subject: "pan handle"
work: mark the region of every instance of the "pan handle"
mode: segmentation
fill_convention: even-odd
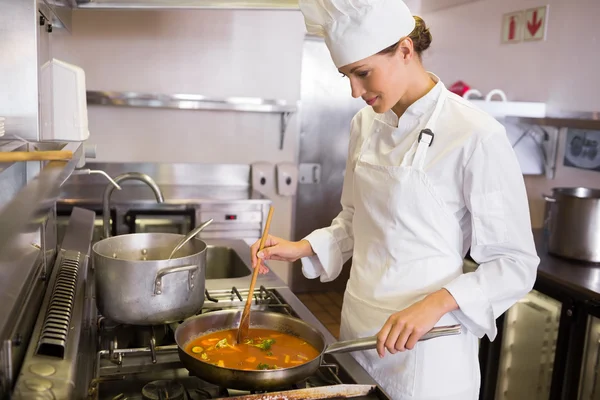
[[[330,354],[343,353],[356,351],[371,350],[376,348],[377,342],[376,336],[369,337],[352,340],[337,342],[330,345],[325,349],[324,354]],[[456,325],[435,327],[421,337],[418,341],[423,341],[444,336],[457,335],[461,334],[461,325]]]
[[[198,269],[198,265],[185,265],[181,266],[169,267],[162,269],[157,272],[154,282],[154,294],[158,295],[162,294],[162,278],[166,275],[174,273],[181,272],[189,271],[188,280],[188,288],[191,292],[194,286],[193,280]]]

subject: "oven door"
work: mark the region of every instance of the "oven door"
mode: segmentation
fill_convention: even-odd
[[[57,230],[57,243],[62,243],[63,238],[72,212],[72,207],[57,207],[57,216],[56,220]],[[89,209],[95,212],[94,228],[93,232],[92,245],[101,240],[104,239],[103,228],[103,213],[101,209]],[[117,235],[115,222],[116,220],[116,210],[112,209],[110,215],[111,213],[110,221],[111,225],[110,230],[112,236]]]
[[[195,209],[187,209],[183,210],[129,210],[125,215],[125,221],[129,229],[129,233],[149,233],[153,232],[166,233],[186,234],[192,230],[196,225],[195,216]]]

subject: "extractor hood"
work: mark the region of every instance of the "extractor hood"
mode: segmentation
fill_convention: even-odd
[[[298,0],[76,0],[76,8],[83,9],[185,9],[260,9],[283,10],[298,10]]]

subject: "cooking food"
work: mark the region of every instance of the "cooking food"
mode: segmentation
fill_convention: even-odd
[[[242,343],[233,344],[238,330],[234,329],[215,332],[202,336],[190,341],[186,347],[186,352],[201,361],[226,368],[244,370],[270,370],[294,367],[305,363],[318,357],[320,353],[317,349],[302,339],[294,336],[273,330],[268,329],[250,328],[247,339]]]

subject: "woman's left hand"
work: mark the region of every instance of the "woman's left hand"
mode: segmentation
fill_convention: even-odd
[[[442,289],[429,295],[422,300],[401,311],[391,315],[377,335],[377,351],[380,357],[383,357],[386,349],[392,354],[404,351],[407,349],[412,350],[420,338],[435,326],[442,316],[448,312],[458,309],[458,305],[450,293],[446,289]]]

